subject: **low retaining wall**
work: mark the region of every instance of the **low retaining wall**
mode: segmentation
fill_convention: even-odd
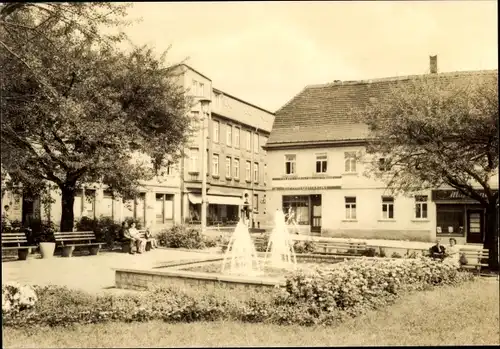
[[[375,229],[371,230],[341,229],[335,230],[323,229],[321,235],[323,237],[339,238],[364,239],[401,240],[427,242],[434,241],[435,237],[430,230],[381,230]]]
[[[164,271],[121,269],[115,269],[115,286],[122,289],[145,290],[149,289],[155,286],[193,286],[211,289],[218,287],[250,289],[254,288],[284,286],[284,282],[280,280],[223,275],[211,273],[204,273],[179,270],[168,270]]]

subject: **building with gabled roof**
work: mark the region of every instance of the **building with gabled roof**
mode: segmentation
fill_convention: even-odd
[[[276,112],[273,128],[266,146],[269,164],[274,164],[268,171],[270,187],[268,191],[268,210],[282,209],[286,212],[291,208],[295,219],[297,230],[335,237],[394,239],[429,241],[439,236],[447,238],[454,237],[460,243],[481,243],[484,236],[484,210],[476,203],[447,191],[448,195],[439,195],[432,191],[420,191],[412,195],[392,197],[383,183],[364,176],[364,164],[357,159],[356,153],[364,149],[367,143],[368,127],[355,118],[352,109],[362,107],[376,99],[383,99],[393,85],[406,83],[423,75],[414,75],[359,81],[337,81],[327,84],[307,86]],[[437,55],[431,58],[431,77],[445,79],[454,84],[466,82],[468,78],[489,79],[498,75],[498,70],[437,73]]]

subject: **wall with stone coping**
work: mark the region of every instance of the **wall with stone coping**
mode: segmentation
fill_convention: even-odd
[[[263,280],[234,276],[205,273],[191,272],[178,270],[162,271],[136,270],[126,269],[115,269],[115,286],[122,289],[145,290],[155,287],[180,286],[199,287],[205,289],[213,289],[218,287],[246,289],[281,286],[284,283],[279,280]]]

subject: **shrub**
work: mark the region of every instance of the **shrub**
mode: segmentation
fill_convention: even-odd
[[[111,246],[113,242],[118,238],[118,233],[121,227],[119,223],[115,222],[112,217],[108,217],[102,216],[103,217],[93,219],[88,217],[83,217],[75,223],[75,229],[78,231],[93,231],[95,234],[98,242],[106,242],[108,246]]]
[[[2,313],[16,313],[30,308],[34,306],[37,300],[37,296],[35,292],[31,286],[25,285],[21,285],[14,282],[10,282],[2,285]]]
[[[395,252],[391,255],[391,258],[402,258],[402,257],[399,253]]]
[[[173,227],[167,230],[163,230],[159,233],[157,238],[160,245],[165,247],[174,248],[201,249],[205,248],[206,246],[205,242],[206,240],[199,230],[193,228],[188,226],[182,225],[174,225]]]
[[[127,217],[123,220],[125,221],[129,227],[132,223],[134,223],[136,224],[136,228],[139,230],[143,229],[143,225],[141,220],[131,217]]]
[[[29,220],[26,224],[26,228],[25,229],[28,243],[37,245],[41,242],[54,242],[55,240],[53,233],[57,230],[57,226],[51,221],[43,220],[34,218]]]
[[[303,240],[305,241],[296,241],[294,244],[294,249],[295,253],[305,253],[303,254],[310,253],[314,253],[315,251],[315,247],[313,242],[311,241]]]
[[[308,304],[313,309],[329,313],[339,311],[343,311],[351,315],[356,315],[368,309],[382,306],[390,302],[405,291],[412,290],[422,290],[432,286],[448,284],[455,284],[468,280],[473,276],[469,273],[460,271],[454,266],[425,258],[420,259],[403,259],[399,261],[381,259],[377,260],[358,259],[338,263],[335,268],[318,269],[315,271],[306,273],[299,270],[287,279],[286,286],[288,301],[294,304]]]
[[[240,321],[306,325],[332,324],[343,319],[361,314],[367,310],[386,306],[405,292],[443,285],[453,285],[472,279],[474,274],[460,271],[451,265],[428,259],[403,259],[399,260],[367,259],[357,259],[339,263],[333,268],[323,268],[306,272],[299,270],[287,276],[285,289],[275,288],[258,290],[249,297],[248,291],[226,290],[195,290],[176,288],[158,288],[144,292],[122,295],[92,295],[62,287],[52,286],[34,287],[35,297],[21,286],[2,286],[3,307],[2,318],[4,326],[30,327],[38,325],[60,326],[117,321],[123,322],[161,320],[169,322],[219,321],[236,319]],[[18,312],[8,309],[6,298],[16,294],[26,294],[15,298],[21,300]]]
[[[387,256],[386,252],[384,248],[380,247],[379,250],[379,256],[383,258],[387,257]]]

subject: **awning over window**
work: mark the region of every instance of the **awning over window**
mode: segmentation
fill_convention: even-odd
[[[208,202],[209,204],[230,205],[243,205],[243,201],[241,197],[226,196],[212,195],[208,195]]]
[[[207,195],[207,199],[209,204],[228,205],[234,205],[238,206],[243,205],[243,202],[242,198],[238,197],[229,196],[213,195]],[[188,198],[191,203],[194,204],[200,204],[201,202],[201,195],[199,194],[188,194]]]
[[[201,204],[201,195],[197,194],[188,194],[188,198],[191,203],[194,204]]]

